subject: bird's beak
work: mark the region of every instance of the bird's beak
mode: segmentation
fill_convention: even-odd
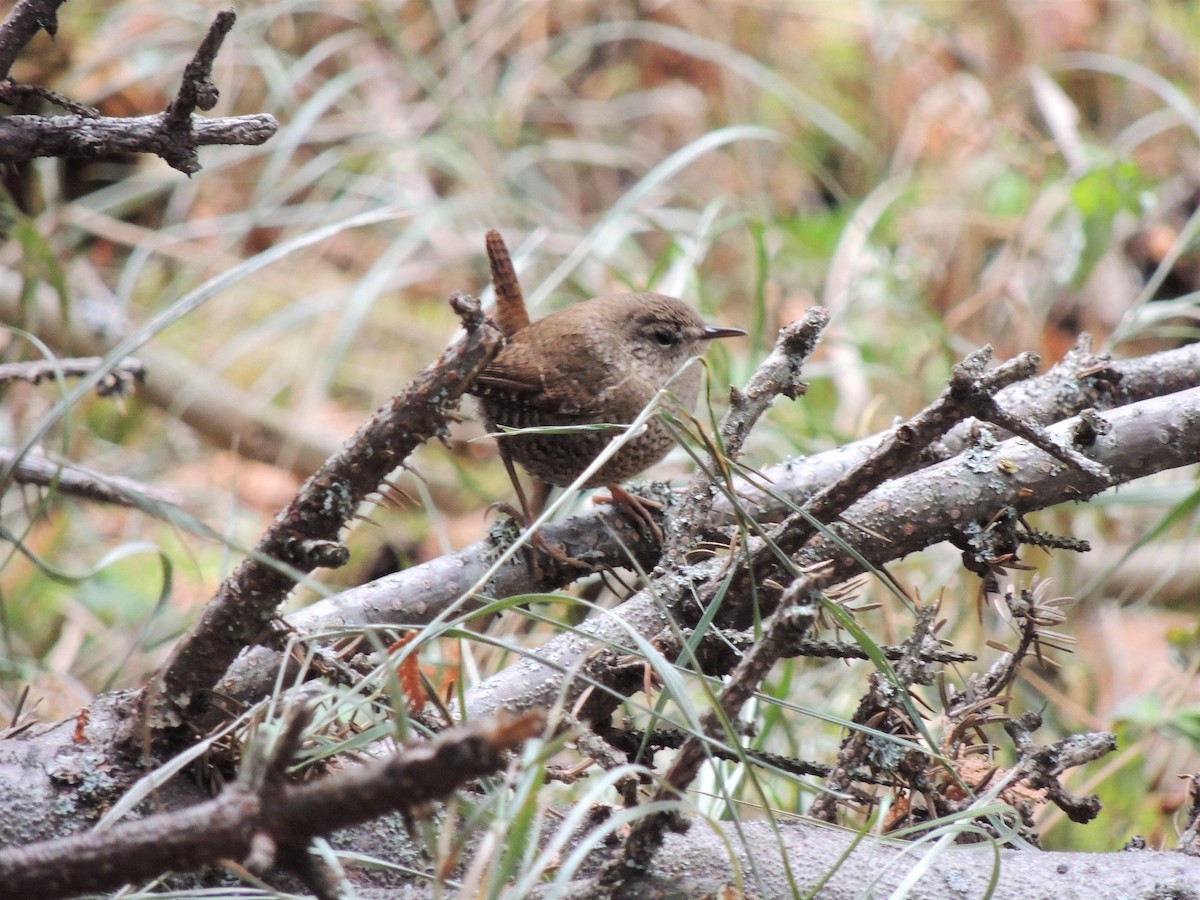
[[[745,330],[737,328],[710,326],[706,326],[702,336],[702,340],[709,340],[728,337],[743,336],[747,334]]]

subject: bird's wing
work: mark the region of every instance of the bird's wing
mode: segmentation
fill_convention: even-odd
[[[504,348],[491,365],[485,368],[475,380],[471,392],[482,397],[494,397],[498,400],[529,409],[567,416],[594,417],[603,411],[600,402],[603,398],[598,392],[601,383],[612,376],[594,356],[585,340],[578,335],[569,334],[558,337],[553,350],[553,372],[548,366],[545,352],[534,353],[525,343],[513,343]]]

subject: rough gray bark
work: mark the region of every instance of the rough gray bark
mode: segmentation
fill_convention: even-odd
[[[904,896],[917,900],[958,900],[988,897],[995,900],[1191,900],[1200,899],[1200,859],[1173,852],[1137,851],[1104,854],[1007,850],[994,851],[989,845],[936,847],[867,838],[856,844],[853,832],[794,819],[778,821],[775,826],[757,820],[734,826],[694,821],[686,834],[669,834],[649,873],[628,878],[619,897],[702,897],[743,896],[773,898],[814,895],[823,900],[847,900],[892,896],[928,854],[932,861]],[[595,890],[594,882],[582,876],[560,891],[553,885],[532,896],[585,900],[610,896]],[[579,874],[592,875],[592,865]]]
[[[166,112],[148,116],[95,118],[74,115],[45,117],[41,116],[17,115],[0,118],[0,162],[7,163],[39,157],[85,158],[106,156],[116,153],[149,153],[168,159],[176,158],[167,128],[168,117]],[[194,146],[228,145],[261,145],[275,133],[279,124],[270,114],[251,115],[211,119],[196,115],[190,118]]]

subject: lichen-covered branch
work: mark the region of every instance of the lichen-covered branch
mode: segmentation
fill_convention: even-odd
[[[219,589],[196,626],[178,644],[168,662],[148,688],[149,715],[144,723],[154,729],[176,729],[197,711],[201,699],[244,647],[266,640],[278,605],[293,587],[299,575],[320,567],[337,567],[345,563],[348,552],[339,539],[341,529],[357,514],[360,505],[417,446],[444,432],[448,414],[500,347],[502,335],[481,313],[477,300],[457,293],[451,301],[467,329],[466,339],[455,343],[364,424],[352,438],[308,480],[259,541],[255,555],[243,561]]]

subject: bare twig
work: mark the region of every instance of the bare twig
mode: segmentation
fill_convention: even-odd
[[[1100,810],[1100,799],[1095,796],[1080,798],[1067,791],[1058,780],[1058,776],[1064,771],[1098,759],[1116,749],[1116,737],[1113,733],[1103,732],[1074,735],[1046,746],[1039,747],[1033,743],[1031,733],[1041,727],[1042,721],[1040,715],[1031,712],[1003,724],[1021,756],[1015,767],[1016,776],[1033,788],[1046,790],[1048,799],[1064,811],[1071,820],[1080,824],[1093,820]]]
[[[125,506],[145,507],[152,504],[178,504],[181,498],[174,492],[142,484],[123,477],[103,474],[72,463],[27,454],[14,464],[14,454],[6,448],[0,448],[0,470],[11,468],[11,477],[14,482],[42,487],[52,486],[58,491],[91,500]]]
[[[657,729],[649,733],[636,729],[617,729],[604,725],[596,727],[596,736],[632,758],[644,752],[643,744],[650,749],[679,749],[691,737],[691,733],[681,729]],[[710,745],[709,750],[713,758],[739,763],[749,762],[801,776],[827,776],[833,768],[829,765],[813,763],[748,747],[740,747],[734,750],[718,745]],[[895,786],[892,779],[877,777],[868,772],[855,773],[856,780],[878,785]]]
[[[34,360],[14,363],[0,364],[0,384],[15,381],[23,381],[36,385],[46,379],[61,376],[65,378],[80,377],[89,374],[104,363],[101,357],[84,357],[80,358]],[[141,360],[129,357],[112,366],[104,378],[95,388],[100,396],[125,394],[133,384],[145,381],[146,368]]]
[[[803,639],[792,642],[786,649],[782,658],[845,659],[866,660],[869,656],[862,646],[851,641],[835,641],[812,639]],[[761,639],[757,633],[750,631],[715,630],[704,634],[699,641],[696,652],[705,662],[728,653],[743,654]],[[977,661],[978,657],[975,653],[949,650],[937,646],[920,648],[921,658],[933,663],[961,663]],[[892,661],[899,661],[907,652],[905,647],[892,645],[880,645],[878,649],[883,658]],[[659,650],[669,657],[682,649],[664,633],[656,639]],[[689,638],[694,632],[690,629],[680,629],[679,636]],[[733,666],[725,666],[716,669],[722,676]]]
[[[40,157],[68,157],[89,158],[120,153],[153,153],[187,174],[197,171],[179,165],[178,148],[168,142],[166,113],[133,118],[108,117],[97,119],[75,115],[46,117],[22,115],[0,118],[0,162],[13,162]],[[268,113],[214,119],[192,118],[191,143],[195,146],[218,145],[261,145],[276,132],[279,123]]]
[[[0,84],[0,101],[14,107],[24,103],[32,98],[36,98],[57,106],[69,113],[91,119],[101,118],[101,114],[97,109],[71,99],[60,93],[40,85],[19,84],[10,80],[2,80]]]
[[[211,77],[211,70],[224,39],[236,21],[236,14],[231,8],[217,13],[204,40],[185,69],[178,94],[167,107],[164,120],[165,132],[168,137],[167,151],[159,154],[172,166],[188,175],[200,170],[193,137],[192,120],[196,108],[207,111],[216,105],[219,93]]]
[[[712,504],[715,473],[722,472],[731,479],[727,463],[738,456],[750,431],[779,395],[795,399],[804,392],[805,386],[800,379],[804,362],[816,347],[817,340],[829,319],[828,311],[820,307],[812,307],[799,319],[780,330],[772,352],[757,368],[744,390],[730,389],[730,407],[718,427],[719,452],[714,452],[706,467],[699,468],[687,490],[681,507],[672,518],[664,544],[664,556],[682,559],[681,549],[686,537],[699,535],[696,520],[707,516]]]
[[[1104,483],[1108,483],[1111,477],[1107,470],[1074,449],[1070,444],[1060,445],[1049,439],[1042,427],[1036,424],[1027,422],[1007,411],[990,399],[979,416],[999,426],[1009,432],[1025,439],[1048,454]]]

